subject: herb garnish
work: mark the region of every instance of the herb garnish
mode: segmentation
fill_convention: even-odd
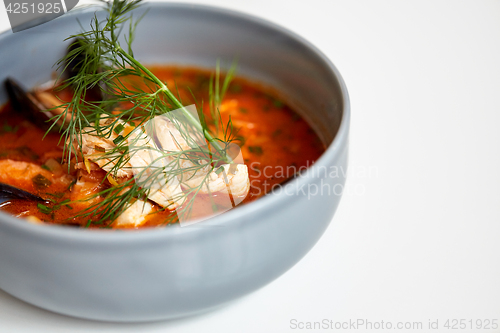
[[[51,129],[58,123],[63,123],[61,130],[61,140],[76,145],[69,144],[65,147],[64,154],[67,160],[74,159],[78,162],[83,154],[82,147],[82,134],[88,134],[103,138],[110,138],[113,132],[119,135],[113,141],[116,147],[104,151],[101,158],[108,160],[111,168],[105,179],[116,179],[119,170],[127,166],[131,157],[139,150],[128,144],[132,136],[123,132],[123,122],[137,127],[142,126],[157,116],[164,115],[173,110],[180,109],[190,127],[201,133],[208,144],[207,146],[192,145],[191,149],[175,152],[157,151],[163,157],[169,157],[171,162],[162,168],[150,166],[148,182],[153,183],[162,176],[166,176],[168,180],[187,171],[194,172],[203,169],[216,170],[222,163],[232,163],[232,159],[226,151],[229,145],[234,139],[232,120],[223,125],[218,109],[235,73],[235,63],[230,69],[221,83],[219,62],[217,62],[216,71],[209,84],[209,101],[212,119],[206,119],[203,112],[199,111],[200,122],[191,114],[164,83],[134,57],[132,46],[135,28],[140,20],[134,21],[131,12],[139,6],[141,0],[114,0],[102,2],[108,16],[103,21],[94,16],[90,25],[90,30],[68,37],[67,40],[77,40],[72,46],[70,52],[57,63],[62,73],[70,65],[79,69],[73,77],[63,80],[61,89],[72,86],[74,95],[71,101],[59,106],[64,112],[53,117]],[[76,218],[87,218],[87,228],[92,223],[106,223],[108,227],[135,199],[148,197],[150,189],[139,186],[133,178],[119,182],[112,182],[113,186],[87,198],[91,200],[98,197],[103,198],[77,214]],[[191,210],[194,199],[208,177],[208,173],[200,186],[185,190],[182,195],[189,199],[182,205],[187,212]],[[90,102],[85,100],[87,89],[98,87],[105,97],[102,101]],[[189,144],[195,141],[189,135],[188,128],[180,126],[178,129]],[[125,38],[127,44],[122,47],[119,38],[123,28],[129,26]],[[193,166],[186,170],[181,167],[181,163],[186,160],[192,161]],[[128,84],[134,79],[145,84],[143,88]]]
[[[263,150],[262,147],[258,146],[248,146],[248,150],[252,153],[256,155],[261,155],[263,154]]]
[[[49,207],[40,203],[39,204],[38,202],[37,207],[40,211],[41,212],[45,214],[50,215],[52,212],[52,208]]]
[[[17,126],[12,126],[7,123],[4,123],[4,124],[2,128],[2,132],[7,132],[16,133],[18,131],[19,127]]]
[[[52,183],[51,181],[44,176],[40,174],[38,174],[32,178],[32,181],[34,185],[38,188],[42,188],[49,187]]]

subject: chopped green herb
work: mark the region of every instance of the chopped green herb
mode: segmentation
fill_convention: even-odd
[[[2,131],[5,132],[10,132],[15,133],[17,132],[19,128],[18,126],[14,126],[14,127],[6,123],[5,123],[2,128]]]
[[[254,154],[257,155],[262,155],[263,153],[263,151],[261,147],[259,146],[248,146],[249,151]]]
[[[123,141],[124,137],[121,135],[118,136],[118,137],[113,140],[113,143],[117,145],[122,141]]]
[[[251,166],[250,166],[253,171],[259,171],[260,169],[258,165],[253,165],[253,162]]]
[[[47,179],[47,178],[40,174],[38,174],[32,178],[32,180],[35,186],[39,188],[42,188],[50,186],[52,184],[50,180]]]
[[[223,168],[225,167],[221,166],[214,172],[218,175],[225,169]]]
[[[45,192],[47,193],[43,193],[47,196],[55,197],[56,198],[60,198],[64,196],[64,193],[51,193]]]
[[[38,203],[37,206],[40,211],[41,212],[48,215],[52,213],[52,208],[49,207],[40,203]]]
[[[282,108],[284,106],[283,102],[280,101],[275,99],[274,101],[273,99],[273,105],[278,108]]]
[[[43,164],[42,166],[41,164],[41,168],[45,169],[46,170],[51,171],[51,170],[47,165]]]
[[[115,126],[114,131],[116,134],[120,134],[123,131],[124,127],[122,124],[117,124],[119,125]]]
[[[234,83],[229,86],[229,91],[233,93],[240,93],[242,91],[242,87],[241,85],[237,83]]]
[[[16,150],[23,155],[33,160],[37,160],[39,157],[32,149],[26,146],[23,146],[16,148]]]
[[[67,191],[71,191],[72,187],[76,184],[77,180],[76,177],[69,185],[67,189]]]
[[[73,207],[72,207],[68,204],[70,201],[69,199],[65,199],[67,200],[62,200],[64,201],[60,202],[59,206],[63,206],[63,205],[70,209],[73,209]]]
[[[248,113],[248,109],[243,107],[240,107],[239,110],[241,113],[246,114]]]
[[[242,146],[245,144],[246,140],[243,136],[238,136],[233,140],[236,141],[237,141],[239,146],[241,147]]]
[[[124,154],[128,154],[129,150],[129,147],[124,145],[125,146],[117,147],[117,148],[120,152]]]
[[[282,134],[283,130],[282,132],[282,129],[278,129],[276,130],[272,133],[272,137],[275,138],[281,134]]]

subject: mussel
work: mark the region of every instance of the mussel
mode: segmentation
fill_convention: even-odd
[[[62,114],[65,110],[62,108],[54,108],[62,103],[55,96],[49,93],[41,91],[39,92],[29,92],[21,86],[22,85],[11,78],[6,78],[5,85],[13,109],[25,115],[27,119],[28,119],[42,128],[49,128],[51,125],[50,119],[55,116]],[[63,126],[64,118],[58,120],[58,126]],[[65,117],[70,117],[69,112]]]
[[[10,185],[2,183],[0,183],[0,202],[4,202],[13,199],[24,199],[44,202],[47,201],[38,196],[31,193]]]
[[[23,199],[35,201],[40,202],[47,204],[50,202],[49,201],[31,193],[10,185],[4,183],[0,183],[0,204],[13,199]],[[82,226],[78,223],[69,221],[69,222],[59,225],[63,226],[74,227],[80,228]],[[43,224],[42,220],[32,216],[27,218],[30,222],[38,224]]]
[[[69,56],[74,52],[80,47],[82,46],[84,41],[80,38],[75,38],[69,46],[67,50],[67,54],[69,55],[65,64],[65,72],[68,78],[71,78],[77,75],[82,69],[82,65],[85,61],[85,55],[82,51],[73,56]]]
[[[67,50],[68,55],[72,55],[67,58],[67,62],[65,64],[65,73],[64,73],[67,78],[71,78],[75,76],[82,71],[82,67],[86,59],[86,55],[85,51],[81,51],[73,56],[72,53],[76,52],[77,49],[85,45],[85,41],[80,38],[75,38],[69,46]],[[103,86],[101,83],[96,85],[87,87],[86,92],[86,99],[92,101],[99,101],[103,99]],[[83,70],[88,72],[90,68],[86,67]]]
[[[54,94],[48,92],[35,90],[31,91],[26,90],[21,84],[12,78],[7,78],[5,82],[5,86],[13,108],[17,111],[24,113],[27,118],[42,128],[49,128],[52,124],[53,117],[63,114],[66,108],[56,107],[63,104]],[[65,65],[65,71],[63,77],[71,78],[75,76],[80,70],[86,55],[82,52],[69,60]],[[86,95],[86,99],[93,101],[97,101],[102,100],[102,95],[100,85],[87,88]],[[68,111],[64,117],[60,117],[57,122],[58,126],[62,127],[69,122],[71,115]],[[83,40],[75,39],[68,48],[68,52],[73,52]]]

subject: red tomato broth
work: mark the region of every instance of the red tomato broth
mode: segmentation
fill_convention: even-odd
[[[274,90],[240,78],[235,78],[225,95],[220,109],[221,121],[226,124],[230,116],[237,134],[241,139],[240,145],[244,161],[247,166],[251,185],[250,190],[242,204],[251,202],[271,191],[273,187],[294,176],[295,172],[310,166],[317,160],[324,151],[325,147],[313,129],[293,110],[278,98]],[[58,132],[51,132],[46,135],[45,130],[39,128],[17,113],[7,104],[0,112],[0,164],[2,160],[25,161],[41,166],[50,158],[62,159],[63,145]],[[194,104],[193,94],[200,107],[203,100],[203,111],[207,118],[210,114],[208,99],[210,72],[195,68],[183,68],[171,66],[149,66],[150,70],[159,78],[165,82],[184,105]],[[88,218],[78,220],[73,218],[78,211],[86,207],[85,202],[75,204],[65,205],[49,214],[42,213],[37,203],[26,200],[15,199],[4,203],[0,208],[19,217],[32,215],[47,223],[83,225],[92,228],[99,228],[108,224],[96,217],[88,224]],[[0,170],[0,181],[26,190],[57,202],[72,200],[72,195],[68,188],[71,184],[55,181],[48,187],[41,189],[29,184],[31,179],[13,179]],[[146,221],[140,228],[161,226],[177,220],[176,213],[163,209],[155,204],[155,212],[147,217]],[[195,200],[192,218],[203,216],[211,212],[213,204],[224,206],[217,195],[212,200],[206,195],[198,194]],[[83,175],[94,179],[102,190],[111,186],[102,170],[92,170],[90,175],[83,170]],[[57,93],[64,100],[70,97],[67,91]],[[75,180],[76,174],[74,170],[71,175]]]

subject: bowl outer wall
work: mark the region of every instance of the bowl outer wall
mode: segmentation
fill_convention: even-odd
[[[318,94],[332,94],[324,108],[323,123],[314,120],[314,115],[303,115],[322,130],[326,139],[335,137],[322,157],[301,177],[289,183],[295,195],[282,193],[270,195],[205,222],[187,227],[170,227],[159,230],[142,230],[135,232],[97,231],[33,225],[0,213],[0,288],[20,299],[49,310],[82,318],[111,321],[145,321],[174,318],[201,312],[242,296],[265,285],[282,274],[300,260],[318,240],[330,222],[342,195],[312,195],[307,186],[328,184],[332,188],[345,185],[345,174],[329,177],[316,171],[324,167],[346,170],[349,120],[349,102],[346,88],[338,71],[323,54],[303,39],[276,25],[244,14],[207,6],[153,3],[146,19],[140,24],[143,33],[158,23],[168,26],[166,16],[173,15],[178,19],[169,30],[176,30],[175,35],[186,33],[185,38],[194,38],[193,31],[182,30],[183,19],[191,25],[204,24],[198,20],[216,21],[223,28],[229,24],[236,30],[239,25],[251,34],[240,48],[237,44],[225,50],[222,42],[211,52],[189,56],[194,51],[185,46],[176,49],[166,57],[156,45],[143,52],[149,63],[161,61],[208,66],[221,54],[231,57],[236,49],[244,49],[262,34],[276,38],[277,52],[296,50],[301,56],[289,56],[281,62],[298,69],[293,74],[303,77],[307,84],[314,83],[318,75],[331,76],[333,82],[327,87],[320,87]],[[62,40],[72,31],[77,32],[75,17],[90,18],[90,10],[80,10],[35,28],[14,34],[6,32],[0,36],[0,51],[5,54],[0,59],[0,77],[2,81],[9,75],[19,79],[29,87],[46,81],[54,63],[64,52],[65,44],[57,43],[48,49],[44,43]],[[283,89],[286,95],[293,95],[295,86],[286,86],[296,78],[284,75],[279,82],[265,74],[280,66],[271,53],[272,46],[265,45],[263,59],[245,61],[245,54],[240,55],[241,73]],[[161,37],[156,29],[148,32],[152,41]],[[209,43],[221,40],[235,40],[233,36],[218,36]],[[201,42],[196,44],[204,50],[207,46]],[[5,99],[0,92],[0,100]]]

